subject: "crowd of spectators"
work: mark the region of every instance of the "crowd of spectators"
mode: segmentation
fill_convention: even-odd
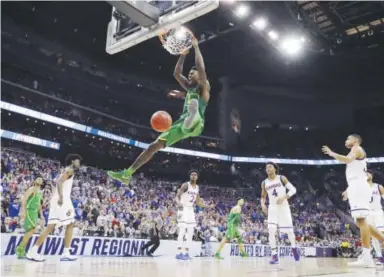
[[[104,171],[89,167],[82,166],[76,175],[72,191],[72,198],[76,214],[76,223],[75,234],[87,236],[107,236],[137,238],[147,238],[157,217],[161,217],[164,223],[162,234],[162,239],[175,239],[177,235],[175,195],[178,188],[183,180],[166,180],[159,178],[150,178],[141,174],[136,175],[129,186],[124,186],[107,178]],[[36,173],[41,174],[44,179],[43,193],[44,197],[43,207],[45,219],[48,217],[49,201],[52,185],[60,170],[60,162],[41,158],[32,153],[10,149],[2,151],[2,179],[1,183],[2,227],[2,232],[23,232],[19,217],[20,202],[23,193],[30,185]],[[212,241],[220,241],[226,230],[226,217],[230,209],[234,205],[237,197],[246,197],[247,201],[243,211],[241,228],[245,243],[268,243],[266,219],[262,212],[259,204],[260,199],[256,196],[252,197],[251,189],[222,188],[204,183],[200,188],[200,196],[209,208],[196,208],[198,225],[197,229],[209,233]],[[319,197],[308,191],[301,191],[290,201],[294,221],[295,231],[299,244],[305,246],[321,245],[336,246],[342,241],[348,240],[351,244],[355,242],[348,224],[342,221],[335,213],[335,207],[324,197]],[[280,239],[283,244],[288,243],[287,238],[281,235]],[[59,234],[62,230],[58,228],[54,233]]]

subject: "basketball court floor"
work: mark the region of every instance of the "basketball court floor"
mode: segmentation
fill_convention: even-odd
[[[195,258],[189,261],[180,261],[168,256],[154,257],[156,258],[126,257],[83,257],[75,262],[60,262],[58,257],[48,257],[47,261],[43,263],[37,263],[24,260],[18,260],[14,257],[2,257],[1,262],[1,276],[5,277],[9,276],[32,277],[85,277],[89,276],[112,277],[239,277],[243,276],[262,277],[298,277],[311,276],[316,277],[320,276],[335,277],[363,277],[384,276],[384,268],[368,269],[348,269],[346,266],[348,260],[340,258],[306,258],[297,263],[289,258],[280,259],[280,265],[276,266],[268,265],[268,258],[245,258],[233,257],[222,260],[216,260],[213,258]]]

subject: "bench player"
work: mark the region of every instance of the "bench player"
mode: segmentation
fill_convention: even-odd
[[[185,100],[182,114],[178,120],[174,122],[170,129],[159,136],[157,140],[150,144],[148,148],[140,154],[140,155],[129,168],[118,172],[108,171],[108,175],[113,179],[120,181],[121,183],[128,184],[131,177],[138,169],[149,161],[159,150],[172,145],[185,138],[199,136],[202,132],[204,128],[204,114],[210,98],[210,85],[207,79],[203,57],[198,46],[197,40],[193,39],[192,43],[195,53],[195,65],[190,71],[187,79],[183,74],[183,64],[188,51],[181,55],[175,67],[174,76],[179,83],[186,91],[186,93],[181,93],[176,97],[185,98]]]
[[[300,255],[298,250],[296,247],[295,235],[293,229],[291,210],[287,200],[293,196],[296,192],[296,188],[291,184],[285,176],[277,175],[279,168],[277,164],[270,162],[266,164],[266,171],[268,178],[263,181],[261,185],[262,189],[261,198],[261,204],[263,212],[268,216],[269,243],[272,251],[272,257],[270,264],[279,264],[278,253],[278,249],[276,241],[277,231],[279,228],[279,231],[287,234],[291,244],[293,254],[296,261],[300,261]],[[266,200],[268,194],[269,206],[267,211]]]
[[[70,254],[69,248],[72,240],[73,230],[75,219],[75,213],[71,198],[71,192],[76,169],[80,168],[80,163],[81,159],[80,155],[75,154],[71,154],[66,157],[66,164],[67,166],[63,171],[56,182],[56,187],[53,187],[52,192],[52,196],[50,202],[50,206],[48,222],[48,226],[43,231],[34,245],[26,255],[27,259],[37,262],[42,262],[46,260],[37,253],[39,248],[43,243],[46,238],[55,228],[57,224],[59,224],[66,227],[64,242],[64,249],[63,254],[60,260],[63,261],[73,261],[77,259]]]
[[[345,146],[351,150],[347,156],[338,154],[334,152],[327,146],[322,146],[322,151],[327,155],[334,158],[341,163],[346,164],[346,176],[348,187],[345,194],[347,195],[350,204],[351,214],[360,230],[361,241],[363,249],[361,257],[355,262],[349,263],[349,266],[354,267],[363,267],[370,268],[375,267],[371,253],[370,237],[372,236],[381,241],[384,241],[384,235],[378,231],[375,227],[369,224],[367,218],[370,212],[370,203],[372,195],[372,189],[367,180],[367,156],[364,150],[361,146],[362,142],[361,136],[357,134],[350,134],[345,142]]]
[[[206,207],[202,202],[199,196],[199,187],[197,184],[199,173],[195,170],[191,170],[189,173],[190,178],[189,182],[184,183],[178,191],[176,197],[176,202],[178,209],[177,215],[178,231],[178,245],[176,259],[186,260],[190,260],[189,253],[189,249],[191,246],[194,233],[194,228],[196,227],[196,223],[194,207],[195,203],[199,206],[204,208]],[[184,236],[187,238],[184,244]]]

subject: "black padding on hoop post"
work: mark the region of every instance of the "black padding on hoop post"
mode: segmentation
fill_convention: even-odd
[[[106,1],[113,6],[119,11],[128,17],[133,21],[138,24],[144,27],[148,27],[152,26],[158,22],[161,12],[157,7],[153,6],[148,3],[144,1]]]

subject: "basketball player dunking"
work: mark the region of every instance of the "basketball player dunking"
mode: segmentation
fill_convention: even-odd
[[[199,196],[199,187],[197,184],[198,176],[198,172],[194,170],[189,171],[190,181],[183,184],[179,190],[176,196],[176,203],[178,207],[177,220],[179,230],[178,231],[178,247],[177,252],[176,259],[186,260],[190,259],[188,251],[191,246],[194,232],[194,228],[196,227],[196,222],[194,208],[195,202],[197,206],[203,207],[207,207],[202,202]],[[186,236],[186,240],[184,243],[184,236]]]
[[[279,264],[278,253],[278,249],[276,241],[277,230],[287,234],[292,248],[292,252],[296,261],[300,261],[300,255],[298,250],[296,247],[296,238],[293,229],[292,217],[289,204],[287,200],[293,196],[296,192],[296,188],[291,184],[285,176],[277,175],[279,168],[277,164],[270,162],[266,164],[266,171],[268,178],[263,181],[261,185],[262,189],[261,200],[262,211],[268,216],[269,243],[272,251],[272,257],[270,264]],[[266,202],[267,194],[269,199],[269,207],[267,211]]]
[[[357,267],[375,267],[370,251],[370,241],[371,235],[380,241],[383,241],[384,237],[375,227],[369,224],[367,218],[370,212],[370,203],[372,195],[372,189],[367,180],[367,165],[366,154],[364,150],[361,146],[362,140],[361,135],[353,134],[348,136],[345,145],[348,149],[351,149],[347,156],[341,155],[334,152],[327,146],[322,146],[322,151],[326,154],[342,163],[346,164],[346,178],[348,183],[348,187],[346,191],[343,195],[344,198],[348,197],[352,216],[356,221],[356,223],[360,230],[361,239],[363,250],[361,257],[355,262],[349,263],[350,266]]]
[[[48,225],[41,234],[35,244],[26,255],[27,259],[38,262],[43,262],[45,259],[40,256],[37,252],[39,248],[43,243],[46,238],[55,228],[57,223],[66,226],[64,245],[64,250],[60,261],[73,261],[77,259],[70,254],[69,249],[72,239],[73,230],[75,219],[74,220],[75,213],[71,198],[71,192],[76,169],[79,168],[81,159],[80,155],[74,154],[69,154],[66,159],[66,167],[57,180],[56,185],[52,190],[52,196],[50,202]]]
[[[179,83],[186,91],[186,93],[179,93],[178,98],[185,98],[182,115],[174,123],[169,130],[161,134],[155,142],[151,143],[147,149],[141,154],[129,168],[118,172],[108,171],[108,175],[112,178],[121,182],[121,183],[128,184],[131,177],[137,170],[151,159],[153,155],[161,149],[174,144],[181,140],[191,137],[195,137],[200,135],[204,128],[204,114],[210,98],[210,85],[207,79],[203,57],[198,46],[198,42],[195,38],[192,43],[195,51],[195,66],[191,69],[187,78],[182,75],[184,61],[188,51],[184,52],[180,57],[176,65],[174,76]]]

